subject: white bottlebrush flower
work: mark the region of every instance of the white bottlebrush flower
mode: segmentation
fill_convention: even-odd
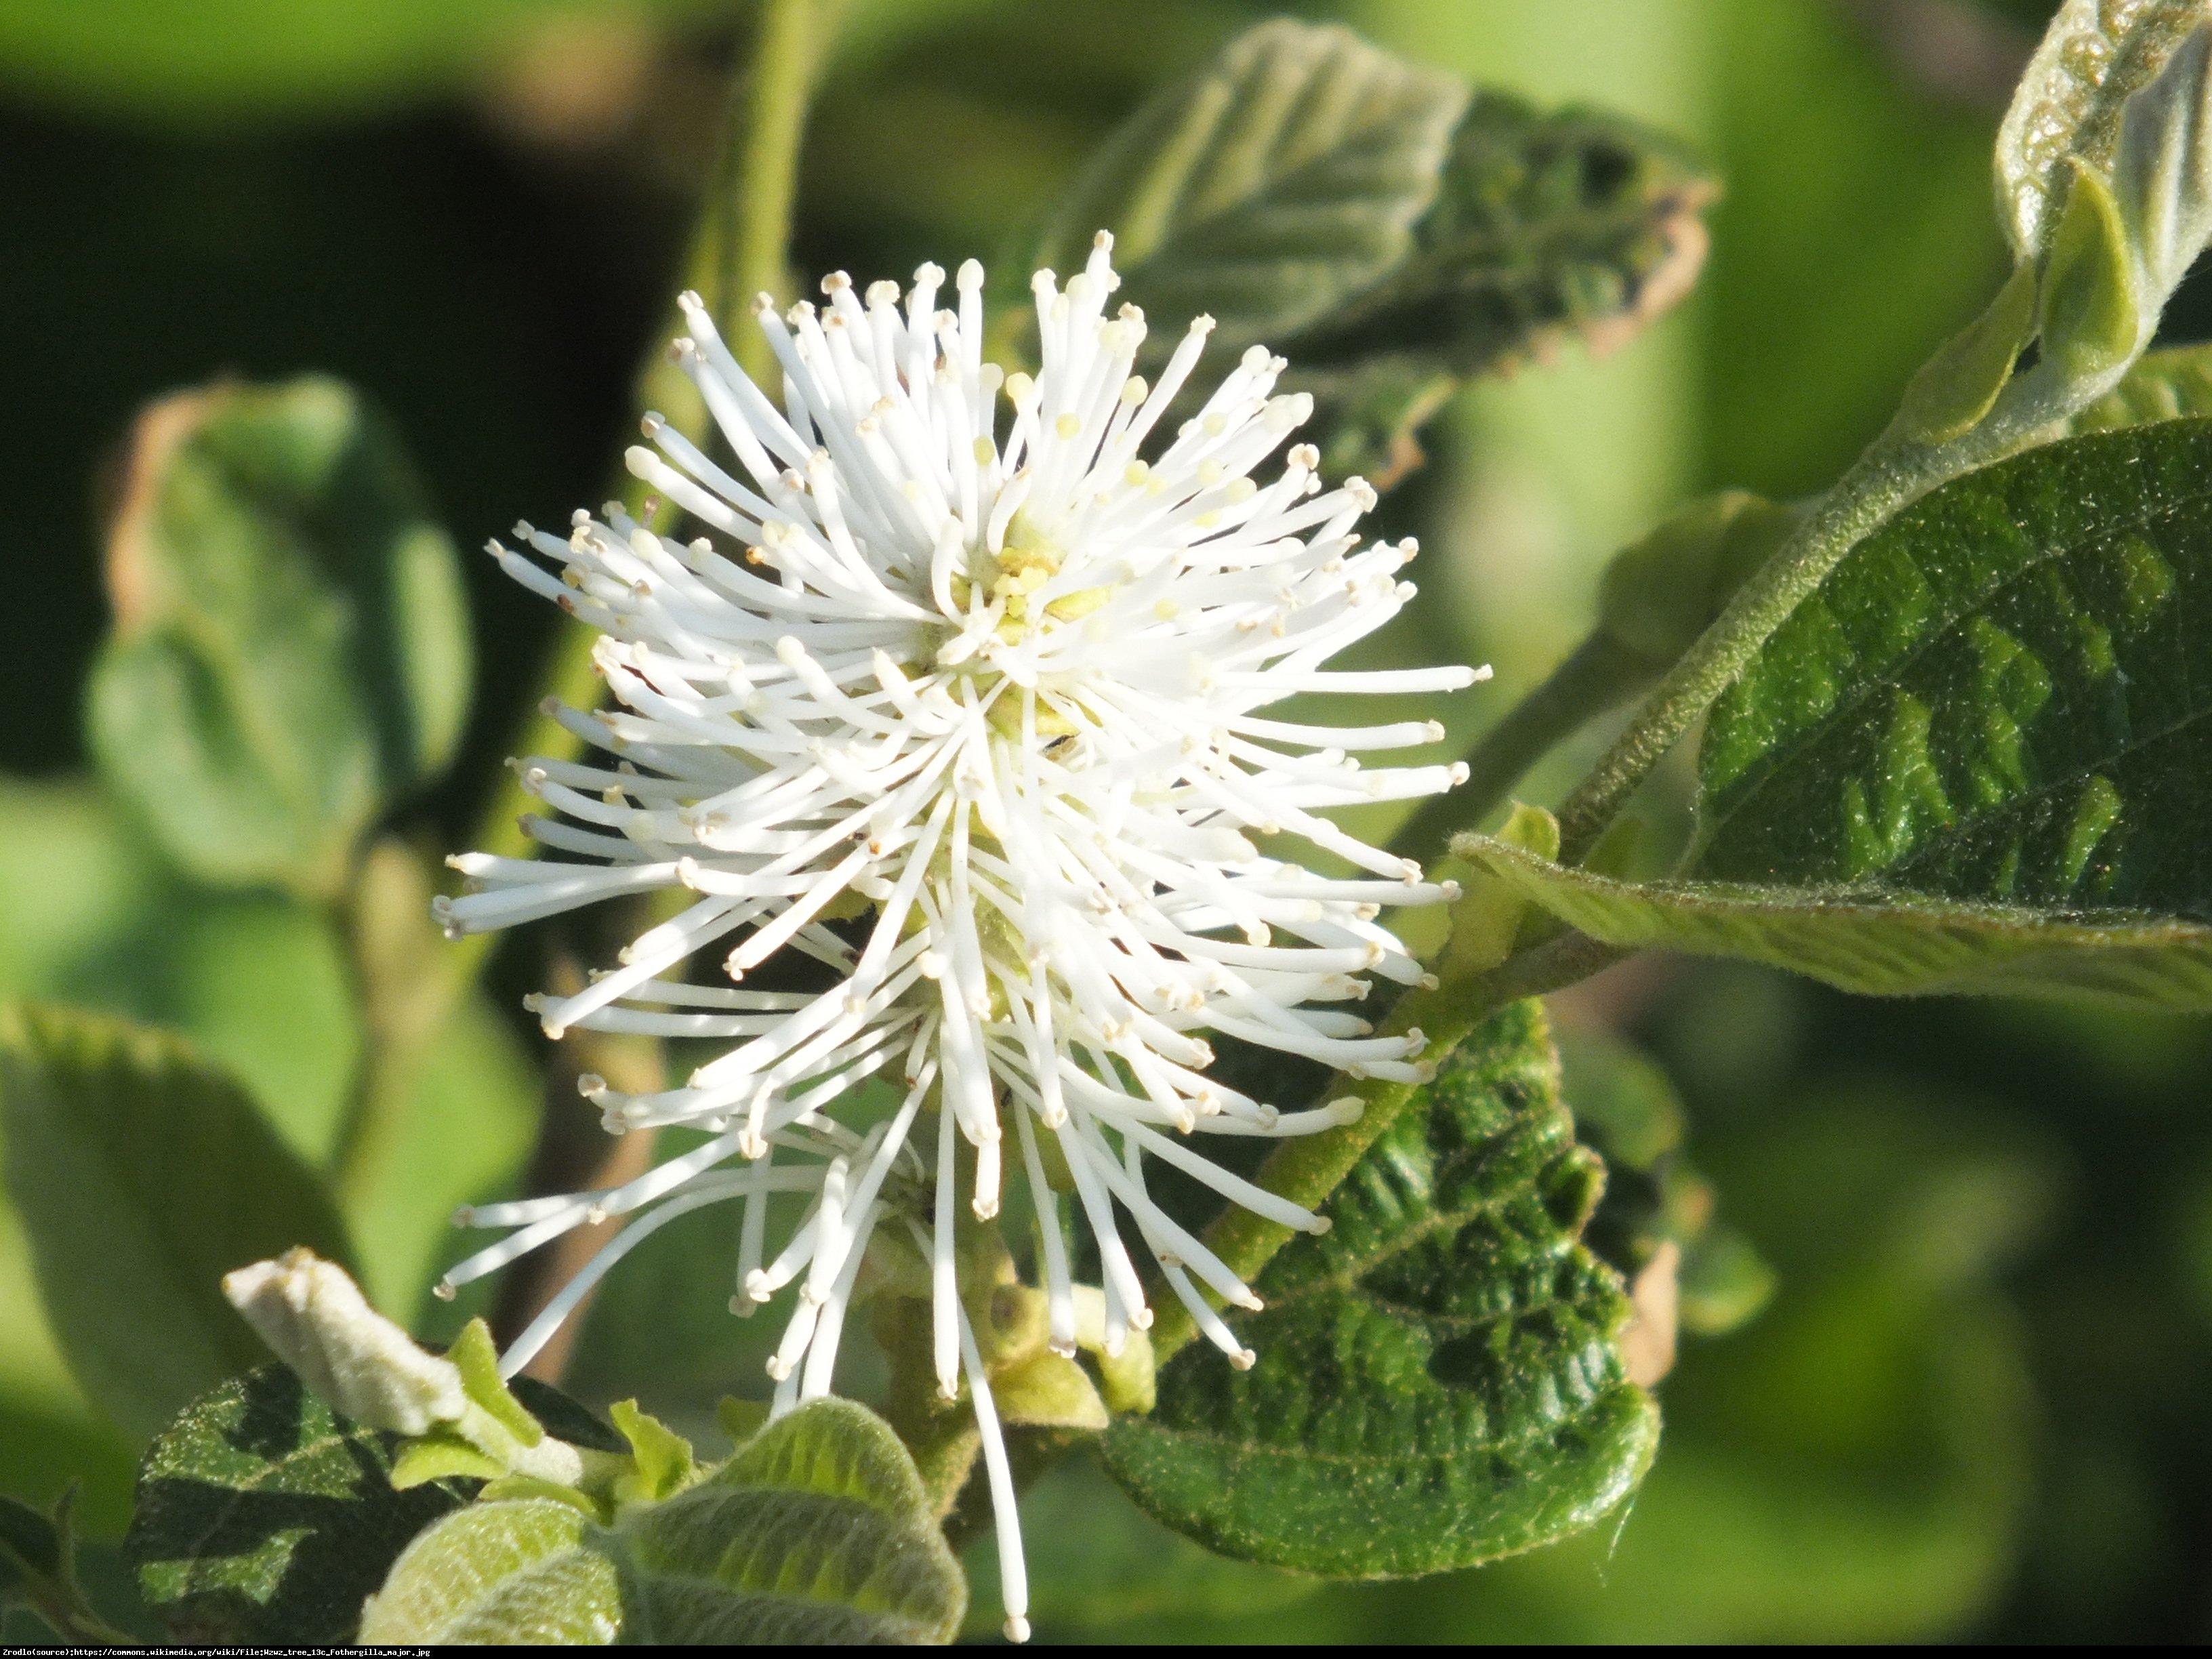
[[[564,860],[458,857],[471,890],[438,908],[454,935],[521,922],[614,896],[682,889],[691,899],[577,994],[532,1000],[550,1035],[585,1029],[728,1041],[678,1088],[629,1097],[585,1080],[610,1129],[682,1124],[712,1138],[617,1192],[490,1206],[474,1219],[517,1231],[453,1272],[472,1279],[594,1215],[638,1214],[506,1359],[519,1366],[611,1261],[673,1213],[720,1199],[803,1187],[819,1199],[800,1231],[765,1262],[764,1201],[747,1208],[739,1299],[807,1275],[776,1364],[792,1399],[827,1389],[841,1297],[890,1186],[931,1195],[938,1376],[950,1395],[969,1371],[952,1273],[957,1136],[975,1149],[967,1200],[978,1218],[996,1213],[1006,1157],[1019,1158],[1041,1211],[1054,1212],[1040,1142],[1056,1149],[1101,1254],[1108,1342],[1151,1322],[1145,1291],[1114,1214],[1118,1201],[1211,1338],[1249,1360],[1199,1291],[1251,1308],[1249,1288],[1146,1195],[1146,1155],[1171,1163],[1240,1204],[1308,1231],[1325,1223],[1215,1166],[1195,1135],[1298,1135],[1346,1121],[1356,1103],[1285,1113],[1209,1079],[1213,1031],[1375,1077],[1425,1078],[1419,1032],[1379,1037],[1352,1011],[1371,974],[1412,984],[1424,975],[1376,915],[1452,895],[1321,816],[1330,808],[1440,792],[1462,775],[1453,766],[1364,769],[1353,755],[1438,739],[1432,720],[1338,729],[1266,719],[1259,711],[1300,691],[1447,692],[1478,678],[1464,667],[1329,673],[1322,665],[1397,613],[1413,544],[1363,547],[1352,526],[1375,497],[1360,480],[1325,490],[1306,445],[1268,482],[1253,476],[1311,410],[1305,395],[1270,395],[1285,363],[1256,347],[1164,442],[1154,430],[1182,395],[1212,324],[1198,319],[1151,385],[1132,372],[1146,325],[1133,307],[1106,315],[1116,277],[1106,235],[1065,289],[1036,275],[1041,372],[1006,375],[982,360],[981,269],[962,267],[954,308],[938,309],[945,273],[925,264],[909,292],[829,278],[824,307],[754,308],[783,372],[779,403],[742,372],[695,295],[674,352],[726,441],[733,472],[651,415],[630,471],[705,533],[680,541],[611,506],[562,538],[521,526],[501,566],[603,633],[594,655],[617,708],[550,712],[611,761],[520,763],[525,785],[552,810],[526,827]],[[899,1116],[863,1141],[830,1115],[854,1085],[888,1066],[907,1085]],[[829,964],[835,983],[822,992],[747,989],[745,975],[787,948]],[[1074,1349],[1075,1291],[1052,1225],[1042,1264],[1054,1347]],[[1326,878],[1272,851],[1297,837],[1364,872]],[[685,983],[689,959],[710,946],[728,951],[720,987]]]

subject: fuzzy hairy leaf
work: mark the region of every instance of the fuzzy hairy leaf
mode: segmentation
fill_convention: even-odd
[[[2178,417],[2070,438],[1960,478],[1928,495],[1850,552],[1715,705],[1701,747],[1698,828],[1688,880],[1637,884],[1569,870],[1485,837],[1462,838],[1459,848],[1570,924],[1607,943],[1747,957],[1867,994],[2002,993],[2073,996],[2185,1010],[2212,1004],[2212,680],[2199,670],[2212,623],[2212,420]],[[2188,354],[2164,354],[2115,397],[2149,402],[2191,384]]]
[[[368,1431],[332,1413],[285,1367],[269,1364],[222,1385],[195,1402],[153,1443],[141,1468],[137,1505],[126,1545],[144,1599],[180,1641],[341,1644],[353,1639],[362,1601],[411,1537],[465,1499],[462,1490],[441,1482],[395,1492],[388,1484],[393,1437]]]
[[[1291,384],[1314,392],[1321,404],[1325,466],[1336,476],[1359,471],[1386,489],[1421,460],[1414,433],[1463,380],[1546,358],[1575,338],[1601,355],[1620,345],[1688,293],[1701,270],[1709,240],[1700,214],[1718,193],[1711,170],[1684,146],[1632,121],[1577,107],[1545,113],[1505,93],[1480,92],[1455,132],[1433,204],[1414,226],[1410,252],[1386,277],[1281,344],[1295,367]]]
[[[395,1644],[509,1643],[720,1644],[945,1643],[957,1628],[967,1599],[964,1580],[936,1528],[909,1455],[878,1418],[851,1402],[825,1399],[770,1424],[706,1480],[665,1501],[633,1509],[612,1527],[599,1527],[572,1505],[534,1498],[480,1504],[447,1516],[408,1547],[362,1613],[361,1640]]]
[[[392,801],[443,766],[459,737],[471,678],[467,614],[454,555],[396,437],[342,382],[314,377],[277,386],[232,386],[170,397],[148,410],[134,436],[125,496],[111,534],[108,572],[117,627],[95,669],[90,705],[92,744],[105,775],[182,865],[206,880],[244,884],[271,880],[319,895],[333,889],[355,839]]]
[[[1708,240],[1699,213],[1718,193],[1713,173],[1692,152],[1662,134],[1626,119],[1576,106],[1546,113],[1507,93],[1479,93],[1454,132],[1434,203],[1414,226],[1409,253],[1384,279],[1316,323],[1296,344],[1298,362],[1407,354],[1462,376],[1499,371],[1578,336],[1602,352],[1620,343],[1687,292],[1701,267]]]
[[[2000,220],[2017,254],[2024,259],[2043,251],[2060,219],[2075,161],[2101,173],[2110,169],[2121,139],[2122,118],[2129,96],[2154,78],[2181,41],[2205,16],[2198,0],[2064,0],[2018,86],[2000,131],[1994,164]]]
[[[2143,355],[2113,390],[2081,412],[2069,422],[2069,433],[2104,431],[2178,418],[2212,415],[2212,349],[2194,345],[2161,349]]]
[[[223,1297],[219,1281],[227,1271],[303,1243],[335,1261],[350,1259],[341,1223],[315,1174],[281,1141],[235,1082],[175,1038],[127,1022],[66,1008],[0,1009],[0,1142],[6,1185],[30,1239],[42,1298],[72,1370],[92,1398],[133,1436],[150,1436],[192,1399],[267,1358],[263,1345]]]
[[[477,1483],[439,1480],[393,1491],[390,1479],[398,1439],[335,1413],[284,1366],[266,1364],[195,1401],[151,1445],[140,1469],[136,1511],[125,1544],[143,1598],[180,1641],[343,1644],[355,1639],[364,1598],[377,1589],[403,1548],[429,1523],[465,1504]],[[526,1405],[560,1437],[602,1450],[619,1451],[623,1443],[564,1395],[528,1378],[513,1384]]]
[[[1377,1578],[1461,1568],[1543,1544],[1591,1524],[1632,1490],[1652,1455],[1658,1423],[1654,1402],[1626,1378],[1616,1340],[1630,1314],[1618,1278],[1578,1242],[1603,1182],[1598,1161],[1577,1146],[1559,1090],[1558,1062],[1540,1006],[1531,1001],[1506,1008],[1460,1046],[1430,1086],[1365,1155],[1326,1206],[1333,1231],[1293,1241],[1259,1279],[1267,1310],[1237,1322],[1257,1363],[1239,1372],[1213,1346],[1194,1345],[1164,1370],[1152,1415],[1119,1419],[1102,1442],[1109,1470],[1149,1513],[1224,1554],[1331,1576]]]
[[[2212,421],[2181,420],[2067,440],[1963,477],[1933,493],[1856,548],[1774,635],[1715,708],[1702,745],[1697,875],[1714,881],[1844,889],[1863,901],[1896,896],[2037,912],[2126,950],[2164,944],[2193,960],[2193,933],[2166,934],[2165,921],[2212,922],[2212,678],[2200,671],[2212,623]],[[2038,946],[2071,936],[2028,928]]]
[[[1042,239],[1036,264],[1066,271],[1080,269],[1097,230],[1112,230],[1127,297],[1154,319],[1154,344],[1171,345],[1188,318],[1210,312],[1219,324],[1215,349],[1237,351],[1261,340],[1274,342],[1323,318],[1400,264],[1411,247],[1411,227],[1433,198],[1448,140],[1468,94],[1457,78],[1376,50],[1346,29],[1274,20],[1241,34],[1195,76],[1161,92],[1115,134],[1067,198]]]

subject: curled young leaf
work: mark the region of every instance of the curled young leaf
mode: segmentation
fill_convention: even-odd
[[[2042,253],[2057,222],[2072,179],[2068,164],[2077,160],[2100,172],[2108,172],[2120,140],[2123,112],[2130,95],[2158,75],[2183,39],[2204,19],[2200,0],[2063,0],[2021,81],[2000,131],[1994,161],[1999,218],[2019,258],[2029,261]]]
[[[1298,363],[1409,355],[1463,377],[1508,368],[1577,337],[1601,353],[1617,346],[1686,295],[1700,270],[1709,241],[1700,213],[1718,197],[1717,182],[1704,162],[1683,145],[1634,122],[1576,106],[1547,114],[1509,94],[1487,90],[1478,94],[1455,131],[1433,204],[1413,227],[1410,253],[1387,277],[1310,326],[1295,349]]]
[[[1414,226],[1408,255],[1384,277],[1284,344],[1297,380],[1322,404],[1324,464],[1337,473],[1360,471],[1386,488],[1421,460],[1413,434],[1464,380],[1511,371],[1578,339],[1598,355],[1617,348],[1687,295],[1701,270],[1709,240],[1701,214],[1719,194],[1711,170],[1683,145],[1629,120],[1575,106],[1547,114],[1506,93],[1478,93],[1455,132],[1433,204]]]
[[[1275,20],[1242,33],[1197,75],[1161,93],[1120,129],[1066,198],[1042,240],[1036,266],[1079,269],[1097,230],[1113,231],[1127,298],[1147,310],[1164,349],[1188,318],[1206,312],[1218,322],[1214,349],[1240,350],[1258,341],[1273,344],[1324,318],[1401,263],[1411,245],[1411,227],[1432,199],[1452,128],[1468,97],[1462,82],[1376,48],[1344,28]]]

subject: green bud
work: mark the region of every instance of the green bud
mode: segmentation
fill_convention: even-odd
[[[2036,332],[2038,282],[2034,266],[2024,264],[2016,269],[1988,308],[1972,323],[1945,343],[1917,374],[1906,390],[1897,422],[1901,435],[1922,443],[1942,443],[1969,431],[1985,416],[2009,379],[2020,352]]]

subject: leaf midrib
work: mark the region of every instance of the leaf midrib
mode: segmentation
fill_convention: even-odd
[[[1963,602],[1913,647],[1879,671],[1881,678],[1869,678],[1783,747],[1763,753],[1759,775],[1723,811],[1708,817],[1700,840],[1708,847],[1719,842],[1723,830],[1765,790],[1783,772],[1878,696],[1893,689],[1927,653],[1950,638],[1962,621],[1986,611],[2016,584],[2054,561],[2068,559],[2109,538],[2171,520],[2190,506],[2212,502],[2212,487],[2171,497],[2166,507],[2154,514],[2138,514],[2112,522],[2093,534],[2034,555],[1990,587]],[[1923,581],[1928,580],[1920,556],[1906,551]],[[2192,720],[2209,711],[2200,710],[2185,718]],[[1853,556],[1863,551],[1869,543],[1862,543]],[[1876,537],[1898,528],[1893,524]],[[2132,752],[2124,745],[2118,754]]]

